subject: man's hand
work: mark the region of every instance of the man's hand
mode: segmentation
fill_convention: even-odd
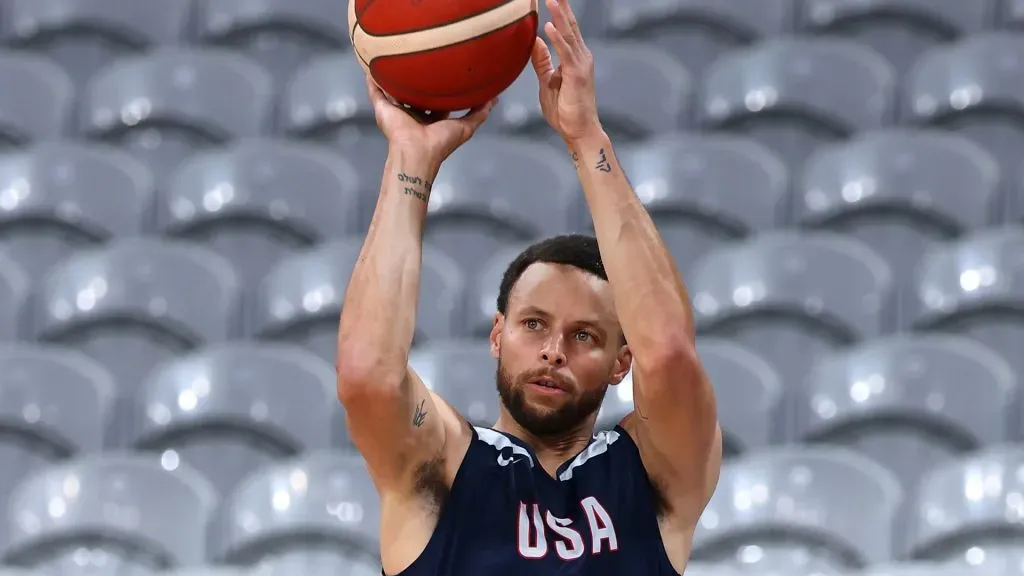
[[[371,78],[367,77],[369,96],[374,109],[377,124],[388,140],[391,148],[412,152],[418,156],[426,159],[435,167],[439,167],[444,160],[460,146],[470,139],[476,130],[486,119],[496,103],[495,99],[481,107],[471,110],[464,117],[452,118],[446,113],[424,114],[402,107],[389,98],[374,82]]]
[[[542,111],[547,121],[563,138],[569,144],[601,131],[595,92],[593,56],[583,40],[576,18],[567,0],[545,0],[553,20],[544,25],[544,31],[551,42],[560,63],[555,67],[548,48],[540,38],[536,39],[532,55],[532,64],[537,75],[540,88],[540,102]]]

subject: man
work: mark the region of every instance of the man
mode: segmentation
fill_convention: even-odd
[[[338,395],[346,407],[350,435],[362,454],[379,493],[381,509],[381,555],[384,573],[391,576],[656,575],[682,573],[688,560],[694,528],[717,483],[722,453],[714,394],[695,352],[693,320],[685,287],[653,223],[629,185],[598,119],[591,57],[566,0],[547,0],[553,21],[544,27],[561,63],[556,68],[544,43],[537,39],[531,62],[539,78],[541,106],[548,123],[563,136],[579,175],[598,237],[562,236],[534,245],[512,264],[503,282],[490,340],[497,361],[502,413],[493,429],[473,428],[406,365],[414,331],[424,223],[431,183],[443,160],[466,140],[485,119],[493,103],[459,118],[445,118],[424,125],[393,104],[371,83],[370,90],[379,124],[389,141],[390,150],[375,215],[345,297],[338,341]],[[597,411],[608,386],[620,383],[632,366],[635,409],[615,430],[592,436]]]

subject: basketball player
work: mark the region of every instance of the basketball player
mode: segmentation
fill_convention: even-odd
[[[563,235],[528,248],[511,264],[502,282],[489,343],[497,362],[497,386],[501,401],[500,417],[493,428],[474,428],[443,399],[432,393],[407,365],[415,324],[423,232],[431,182],[444,158],[471,137],[494,103],[463,116],[422,124],[391,103],[370,83],[377,120],[391,145],[375,215],[345,297],[338,342],[338,394],[346,408],[350,435],[362,454],[379,493],[381,509],[381,554],[384,573],[391,576],[656,575],[681,574],[687,564],[694,528],[717,483],[722,453],[714,394],[695,352],[693,320],[685,287],[651,219],[632,190],[600,123],[595,102],[592,59],[566,0],[546,0],[554,21],[544,26],[561,64],[556,68],[544,43],[538,38],[531,61],[540,81],[540,101],[546,119],[564,139],[577,170],[596,229],[596,238]],[[619,384],[631,369],[635,409],[614,430],[592,435],[597,412],[608,387]]]

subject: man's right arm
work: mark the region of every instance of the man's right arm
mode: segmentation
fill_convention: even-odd
[[[431,184],[439,167],[418,153],[393,148],[388,157],[375,213],[345,295],[340,322],[337,355],[337,393],[346,409],[346,419],[352,440],[363,456],[381,495],[410,496],[416,484],[416,473],[424,463],[443,461],[449,442],[468,443],[451,410],[441,402],[435,402],[429,390],[408,366],[408,357],[415,329],[422,254],[422,239]]]

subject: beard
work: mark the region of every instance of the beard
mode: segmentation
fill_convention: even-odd
[[[584,392],[579,398],[571,399],[554,410],[540,409],[530,406],[526,398],[526,382],[516,382],[512,375],[505,370],[499,357],[496,376],[497,389],[502,403],[512,417],[524,430],[537,437],[553,437],[568,433],[579,427],[589,417],[600,409],[608,386],[607,384],[598,389]]]

